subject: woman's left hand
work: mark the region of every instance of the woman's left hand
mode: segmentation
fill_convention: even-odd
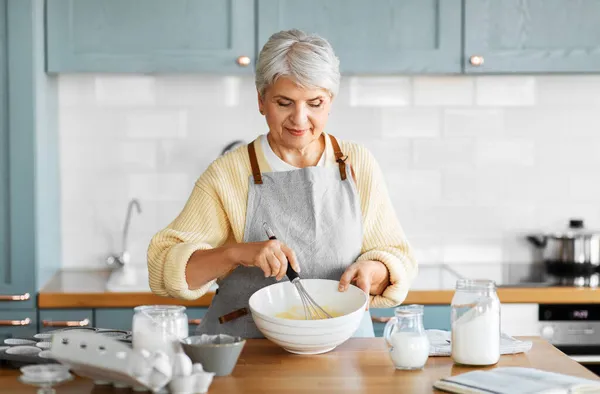
[[[345,291],[351,283],[362,289],[366,293],[372,295],[381,295],[385,289],[389,286],[389,273],[387,267],[379,261],[370,260],[366,260],[354,263],[346,269],[340,280],[339,289],[341,291]]]

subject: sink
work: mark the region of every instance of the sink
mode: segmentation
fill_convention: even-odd
[[[151,292],[148,281],[148,271],[147,266],[130,266],[132,265],[114,270],[110,275],[106,285],[106,291],[111,292]],[[213,292],[219,287],[215,283],[209,290],[209,292]]]

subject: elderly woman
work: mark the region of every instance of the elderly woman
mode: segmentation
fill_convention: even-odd
[[[199,328],[198,333],[225,334],[247,337],[263,337],[249,314],[248,300],[255,291],[284,279],[288,262],[301,278],[317,278],[339,280],[339,291],[345,291],[352,283],[370,295],[370,307],[395,307],[404,300],[417,270],[417,264],[393,210],[379,166],[369,152],[358,144],[340,141],[324,132],[333,100],[338,92],[340,77],[337,59],[329,43],[316,35],[307,35],[297,30],[275,33],[264,46],[258,59],[255,78],[260,113],[264,115],[269,130],[248,145],[240,147],[215,160],[196,182],[192,193],[183,210],[171,224],[153,237],[148,252],[149,277],[151,290],[158,295],[190,299],[200,298],[216,281],[219,288]],[[355,336],[374,336],[373,327],[368,310]],[[268,223],[277,236],[278,240],[268,240],[263,222]]]

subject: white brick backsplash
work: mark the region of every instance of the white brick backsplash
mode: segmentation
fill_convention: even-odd
[[[418,106],[469,106],[474,104],[474,83],[472,78],[468,77],[415,77],[413,80],[413,90],[414,104]]]
[[[527,136],[549,139],[564,137],[570,139],[576,137],[589,137],[598,136],[598,131],[600,128],[600,118],[595,110],[576,108],[571,109],[561,108],[534,108],[530,109],[518,108],[505,109],[505,134],[508,136],[529,137]]]
[[[476,104],[482,106],[530,106],[535,104],[535,77],[513,76],[482,76],[476,78]]]
[[[381,114],[380,110],[372,108],[338,108],[334,103],[326,127],[326,131],[341,139],[347,139],[355,141],[360,141],[376,139],[382,137]]]
[[[474,164],[475,144],[473,139],[467,139],[457,138],[455,139],[442,139],[428,140],[422,139],[414,140],[412,148],[413,149],[412,166],[416,169],[442,169],[471,168]]]
[[[437,109],[398,109],[384,108],[382,111],[382,122],[383,138],[388,139],[392,139],[398,137],[411,137],[415,138],[436,137],[440,135],[441,123],[441,112]]]
[[[395,202],[404,203],[430,201],[439,201],[441,197],[441,173],[438,171],[393,171],[386,172],[385,176],[390,196]]]
[[[78,107],[93,105],[95,101],[94,79],[88,75],[82,74],[60,74],[59,79],[58,102],[59,108]]]
[[[132,106],[151,105],[155,103],[155,78],[151,76],[131,75],[104,75],[96,77],[95,83],[96,95],[96,99],[99,105]]]
[[[572,75],[570,76],[544,76],[538,77],[536,82],[537,88],[537,100],[539,105],[546,106],[572,107],[577,106],[600,106],[600,76],[596,75]]]
[[[410,104],[411,84],[410,79],[406,77],[364,77],[350,77],[350,96],[349,105],[353,107],[370,106],[378,107],[401,106],[406,106]]]
[[[119,164],[123,167],[130,169],[155,169],[157,161],[157,143],[152,141],[137,141],[133,142],[124,142],[119,144]]]
[[[187,198],[194,186],[194,181],[191,181],[188,175],[175,173],[167,174],[161,174],[154,173],[150,174],[131,174],[129,177],[129,198],[138,198],[150,201],[179,201],[183,197]]]
[[[134,112],[127,117],[126,133],[129,138],[152,139],[184,138],[187,133],[187,112],[182,110],[177,111],[161,110],[143,110]]]
[[[589,229],[600,228],[600,189],[595,170],[600,167],[600,116],[600,77],[594,75],[512,76],[356,76],[343,78],[325,130],[343,140],[356,141],[369,149],[381,167],[394,211],[423,269],[445,262],[470,274],[493,277],[496,273],[487,272],[494,262],[529,263],[536,258],[524,236],[530,232],[565,228],[570,217],[582,217]],[[128,201],[134,197],[141,200],[143,213],[132,218],[129,247],[135,264],[144,265],[150,237],[173,221],[183,208],[199,176],[228,143],[238,139],[247,142],[268,131],[264,116],[259,115],[254,79],[250,76],[182,75],[79,75],[59,75],[59,132],[63,268],[103,268],[107,254],[118,250]],[[437,276],[414,284],[418,287],[443,286],[453,288],[457,277],[445,271]]]
[[[445,136],[452,137],[473,137],[486,138],[490,136],[495,136],[502,135],[504,128],[504,112],[500,109],[448,109],[444,111],[444,123],[443,132]]]
[[[532,140],[518,139],[509,140],[503,139],[479,139],[476,144],[476,152],[475,157],[476,165],[481,166],[519,166],[526,167],[533,166],[535,162],[535,146]]]
[[[497,263],[502,262],[502,239],[491,239],[463,238],[461,239],[448,239],[444,240],[443,253],[443,262],[449,264],[461,264],[472,263],[476,264],[491,263]]]

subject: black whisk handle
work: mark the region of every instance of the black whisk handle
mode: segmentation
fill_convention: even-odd
[[[289,259],[287,259],[287,266],[286,275],[290,281],[291,282],[297,278],[299,277],[298,273],[293,269],[289,261]],[[276,240],[277,238],[273,235],[272,235],[268,237],[271,240]]]

